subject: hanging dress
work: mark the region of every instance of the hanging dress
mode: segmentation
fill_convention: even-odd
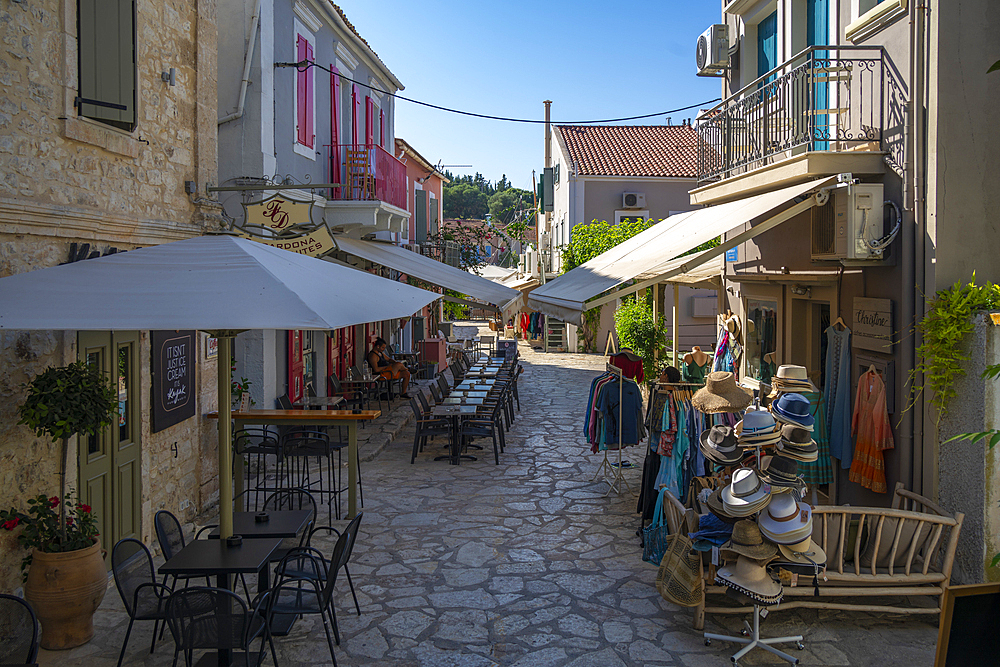
[[[850,386],[850,372],[851,354],[850,343],[851,331],[845,327],[844,331],[839,331],[833,326],[826,328],[827,345],[824,394],[826,405],[825,417],[830,453],[835,458],[839,459],[843,469],[850,468],[852,462]]]
[[[886,407],[886,390],[885,385],[878,373],[871,370],[860,376],[852,423],[852,434],[856,439],[854,455],[848,479],[878,493],[885,493],[887,489],[883,452],[894,447],[893,437]]]

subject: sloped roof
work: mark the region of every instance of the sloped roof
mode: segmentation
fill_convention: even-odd
[[[330,0],[330,4],[339,16],[345,25],[367,48],[378,64],[382,66],[387,74],[393,79],[393,83],[401,90],[405,88],[395,77],[371,46],[360,34],[357,29],[348,18],[340,6]]]
[[[667,126],[648,126],[626,125],[604,126],[576,126],[556,125],[557,130],[571,162],[582,176],[627,176],[696,178],[697,172],[697,135],[693,127],[685,125]]]

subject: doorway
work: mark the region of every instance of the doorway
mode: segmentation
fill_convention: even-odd
[[[118,411],[111,425],[95,436],[80,436],[78,450],[78,485],[80,501],[93,507],[104,548],[109,550],[119,539],[139,536],[141,509],[141,453],[138,354],[138,332],[79,332],[78,337],[78,358],[90,366],[100,369],[109,379],[116,391],[118,399]]]

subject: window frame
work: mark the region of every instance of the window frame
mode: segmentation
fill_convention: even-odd
[[[75,114],[75,118],[100,124],[101,126],[131,134],[135,132],[138,125],[139,117],[138,106],[140,98],[139,91],[139,69],[136,55],[138,51],[138,34],[137,25],[138,17],[137,0],[115,0],[119,5],[127,3],[131,6],[131,42],[132,58],[131,69],[132,79],[131,101],[132,117],[130,121],[125,121],[99,117],[84,112],[82,82],[85,78],[83,69],[85,60],[81,53],[83,46],[82,32],[81,3],[87,0],[76,0],[73,4],[76,14],[75,18],[76,28],[76,93],[73,97],[72,103]],[[106,34],[97,33],[93,36],[95,40],[107,38]],[[97,109],[97,105],[90,105]]]

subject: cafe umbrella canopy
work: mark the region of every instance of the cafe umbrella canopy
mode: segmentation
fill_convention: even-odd
[[[297,329],[330,330],[352,325],[409,316],[440,297],[434,293],[346,267],[228,235],[207,235],[0,278],[0,330],[163,330],[199,329],[219,338],[219,360],[229,358],[232,338],[242,331],[254,329]],[[224,537],[232,534],[232,478],[222,472],[231,470],[230,365],[218,363],[220,500],[220,529]]]

